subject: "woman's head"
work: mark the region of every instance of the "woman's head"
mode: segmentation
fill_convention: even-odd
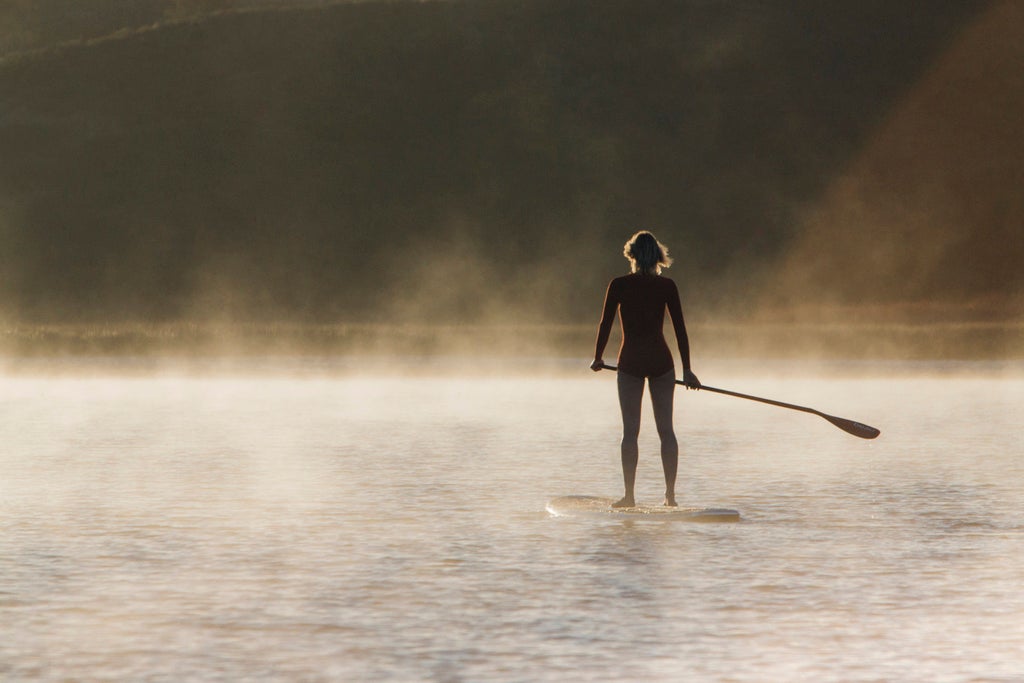
[[[639,231],[628,240],[624,247],[624,256],[630,261],[632,273],[638,272],[648,274],[660,274],[662,268],[668,268],[673,261],[668,255],[668,249],[663,245],[648,231]]]

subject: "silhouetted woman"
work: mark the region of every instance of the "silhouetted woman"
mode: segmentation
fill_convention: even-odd
[[[661,269],[672,264],[666,250],[649,231],[639,231],[625,244],[624,254],[631,264],[631,274],[614,279],[609,283],[598,333],[592,370],[599,371],[603,364],[603,355],[617,310],[622,330],[622,343],[618,357],[618,392],[623,424],[621,457],[626,496],[612,505],[616,507],[631,507],[635,505],[634,489],[638,455],[638,437],[640,428],[642,400],[645,378],[649,387],[656,425],[661,442],[661,455],[666,486],[664,505],[675,506],[675,483],[678,459],[678,446],[673,427],[673,399],[675,383],[674,359],[662,332],[666,308],[670,314],[683,368],[686,388],[700,389],[700,382],[690,369],[689,344],[677,288],[672,280],[660,275]]]

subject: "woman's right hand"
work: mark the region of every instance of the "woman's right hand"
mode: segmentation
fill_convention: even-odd
[[[604,363],[602,359],[595,359],[590,367],[592,371],[597,372],[604,368]]]
[[[701,387],[701,383],[695,374],[689,369],[684,369],[684,375],[683,382],[687,389],[692,389],[699,390]]]

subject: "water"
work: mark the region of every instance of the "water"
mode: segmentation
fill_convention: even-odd
[[[340,372],[263,373],[58,375],[12,374],[0,380],[0,676],[4,681],[624,681],[1024,681],[1024,451],[1019,434],[1024,376],[945,372],[933,377],[899,365],[870,378],[859,370],[828,379],[797,373],[773,377],[703,372],[705,382],[806,405],[881,427],[878,441],[857,440],[816,417],[710,394],[678,393],[677,420],[682,449],[680,503],[738,508],[744,521],[732,524],[550,518],[545,500],[561,494],[619,494],[617,407],[610,373],[518,378],[487,376],[364,377]],[[645,413],[637,497],[656,503],[662,487],[651,414]]]

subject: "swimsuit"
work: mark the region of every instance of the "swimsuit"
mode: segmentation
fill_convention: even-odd
[[[611,280],[608,286],[596,345],[595,358],[600,359],[607,343],[615,316],[618,310],[622,332],[622,343],[618,357],[618,370],[636,377],[657,377],[674,369],[674,361],[663,334],[664,316],[667,307],[671,318],[684,371],[690,369],[689,344],[677,288],[673,280],[662,276],[636,273]]]

